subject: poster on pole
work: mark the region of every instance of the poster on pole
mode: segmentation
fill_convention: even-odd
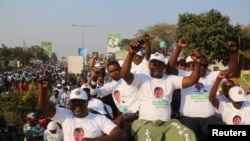
[[[52,51],[52,42],[48,41],[41,41],[41,47],[49,57],[51,57]]]
[[[83,60],[83,61],[87,62],[87,49],[82,47],[79,47],[78,50],[78,56],[82,56]]]
[[[109,34],[108,37],[108,43],[107,52],[114,52],[112,53],[119,51],[120,49],[119,44],[121,39],[121,35],[119,34]]]
[[[78,73],[80,74],[83,69],[83,61],[82,56],[68,56],[68,73],[74,74],[78,74]]]

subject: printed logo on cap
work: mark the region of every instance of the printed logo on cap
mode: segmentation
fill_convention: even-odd
[[[77,91],[76,90],[75,95],[80,96],[81,94],[81,92],[80,91]]]
[[[159,54],[157,51],[155,54],[156,57],[160,55]]]
[[[238,93],[240,95],[244,94],[243,93],[242,90],[239,90]]]

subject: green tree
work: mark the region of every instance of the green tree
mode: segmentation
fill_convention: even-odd
[[[58,59],[56,53],[54,52],[52,52],[51,57],[51,61],[53,64],[57,63]]]
[[[139,29],[135,35],[133,36],[136,36],[132,39],[124,39],[122,40],[120,45],[122,49],[127,50],[127,48],[130,42],[135,39],[140,39],[142,38],[144,33],[146,33],[150,34],[151,38],[151,45],[152,53],[157,51],[159,46],[159,42],[161,41],[165,41],[167,44],[167,51],[169,55],[172,52],[174,43],[175,43],[173,34],[174,35],[176,28],[176,26],[171,24],[163,23],[159,23],[153,26],[148,26],[144,28],[146,29]]]
[[[246,25],[241,25],[242,33],[242,38],[244,38],[250,40],[250,24]]]
[[[216,61],[221,61],[225,65],[229,62],[229,57],[226,48],[224,47],[224,43],[228,40],[233,40],[237,42],[241,34],[241,29],[239,25],[234,26],[229,24],[230,18],[227,16],[220,15],[222,14],[216,10],[213,9],[209,11],[204,13],[198,14],[193,14],[189,13],[179,14],[179,20],[177,26],[177,30],[175,34],[175,38],[177,39],[183,37],[187,38],[190,42],[190,44],[188,48],[184,49],[182,53],[185,57],[189,55],[193,50],[198,49],[200,50],[202,54],[206,55],[209,61],[209,63],[213,63]]]

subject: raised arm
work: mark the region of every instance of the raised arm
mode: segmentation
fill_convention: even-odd
[[[92,58],[90,60],[90,68],[92,71],[97,67],[93,66],[95,65],[95,61],[96,61],[99,55],[98,56],[98,52],[94,52]]]
[[[39,80],[39,90],[38,101],[38,105],[40,109],[46,116],[50,117],[50,118],[54,116],[56,112],[56,108],[52,105],[48,103],[50,103],[49,98],[48,89],[49,91],[50,81],[50,77],[47,75],[40,77]]]
[[[145,42],[145,53],[144,58],[148,61],[149,61],[151,53],[150,40],[150,35],[149,34],[145,34],[144,33],[143,38]]]
[[[194,62],[195,62],[194,66],[194,70],[192,71],[191,75],[184,77],[182,83],[182,87],[185,88],[193,85],[198,82],[200,77],[201,63],[202,57],[200,53],[200,51],[194,51],[192,54]]]
[[[139,42],[138,40],[135,40],[131,42],[128,48],[128,54],[122,66],[121,72],[121,76],[124,80],[125,81],[129,84],[131,84],[132,83],[134,79],[134,75],[130,72],[132,60],[134,55],[136,54],[136,52],[140,50],[142,46]]]
[[[238,58],[237,60],[238,54],[238,49],[235,42],[233,41],[227,41],[225,44],[225,46],[229,52],[230,59],[229,64],[229,70],[231,73],[230,77],[234,76],[238,68]]]
[[[182,38],[178,40],[177,45],[175,49],[171,55],[167,64],[166,68],[166,72],[169,74],[173,74],[178,75],[178,71],[176,67],[176,65],[177,59],[182,49],[188,47],[189,42],[188,41],[187,39],[183,38]]]
[[[218,86],[219,86],[221,80],[224,78],[228,77],[228,76],[230,72],[226,71],[220,71],[216,79],[216,80],[213,85],[209,95],[209,100],[213,106],[217,109],[218,109],[219,105],[219,101],[216,97],[216,94],[218,90]]]

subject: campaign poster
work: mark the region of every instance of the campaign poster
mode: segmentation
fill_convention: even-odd
[[[108,37],[108,43],[107,52],[113,52],[114,53],[120,50],[119,44],[121,39],[121,35],[119,34],[109,34]]]
[[[51,56],[52,52],[52,42],[46,41],[41,41],[41,47],[49,57]]]
[[[87,49],[82,47],[78,48],[78,56],[82,56],[84,61],[87,61]]]

